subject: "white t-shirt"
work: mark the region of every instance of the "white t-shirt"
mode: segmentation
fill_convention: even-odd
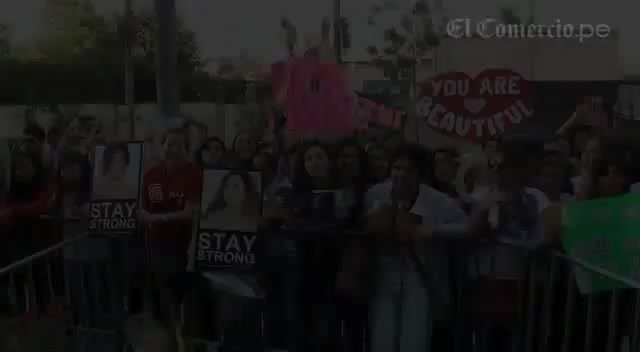
[[[425,185],[420,185],[419,193],[413,206],[409,209],[409,213],[419,216],[425,224],[433,225],[437,236],[445,236],[452,237],[465,235],[468,223],[468,216],[452,198]],[[438,297],[450,297],[448,258],[448,253],[445,247],[426,241],[416,241],[415,246],[418,257],[422,261],[426,268],[430,268],[433,280],[432,285],[443,293]],[[380,284],[387,289],[395,289],[402,286],[403,275],[399,275],[399,273],[415,272],[415,269],[408,256],[400,254],[391,246],[380,258],[381,263]],[[388,181],[374,186],[367,192],[365,199],[365,206],[369,212],[392,204],[392,183]]]
[[[631,185],[631,192],[640,192],[640,183],[636,183]]]
[[[518,240],[511,238],[503,238],[499,240],[510,245],[506,246],[498,245],[492,248],[481,249],[476,252],[472,257],[469,264],[469,273],[472,277],[483,276],[489,276],[494,278],[507,280],[518,279],[523,272],[526,258],[526,253],[527,249],[534,247],[542,242],[543,238],[543,224],[541,215],[544,209],[550,205],[550,201],[543,192],[534,188],[525,188],[524,194],[531,196],[535,200],[538,214],[535,226],[529,231],[529,235],[526,239]],[[497,207],[489,210],[489,221],[493,228],[497,225]]]

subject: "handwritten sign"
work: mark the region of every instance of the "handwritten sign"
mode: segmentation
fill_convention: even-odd
[[[637,216],[640,211],[640,194],[632,194],[625,196],[587,201],[570,204],[565,210],[563,220],[562,243],[567,253],[589,263],[626,278],[633,280],[640,280],[640,242],[638,238],[638,231],[640,227],[640,217]],[[576,266],[576,280],[581,293],[586,294],[628,287],[624,283]]]
[[[354,115],[358,125],[363,130],[368,128],[369,124],[390,128],[401,128],[403,119],[406,115],[404,112],[395,108],[384,105],[363,97],[358,97],[356,106],[354,107],[355,111]]]
[[[474,142],[480,142],[485,139],[503,133],[512,126],[519,124],[533,115],[529,95],[528,82],[519,74],[509,69],[489,69],[480,73],[475,79],[463,72],[449,72],[438,75],[425,84],[422,93],[422,97],[417,106],[417,113],[430,128]]]
[[[308,133],[321,134],[331,134],[347,132],[355,130],[357,126],[353,114],[353,107],[355,99],[353,92],[349,89],[348,78],[338,64],[315,57],[292,58],[289,62],[274,67],[272,73],[272,83],[276,97],[276,101],[283,106],[287,116],[287,128],[293,135],[303,135]]]

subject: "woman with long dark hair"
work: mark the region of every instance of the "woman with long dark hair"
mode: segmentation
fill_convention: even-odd
[[[348,139],[341,142],[338,146],[337,151],[336,172],[340,189],[337,213],[339,217],[347,219],[353,224],[361,219],[363,208],[364,195],[368,188],[368,164],[367,155],[355,140]]]
[[[49,178],[42,164],[42,159],[37,155],[20,151],[13,154],[11,159],[10,180],[9,190],[0,204],[0,220],[3,236],[0,236],[0,265],[3,266],[33,254],[61,240],[61,233],[57,231],[55,224],[41,219],[51,208],[55,195],[55,182]],[[38,297],[39,306],[43,307],[50,303],[46,288],[43,284],[47,282],[45,270],[43,266],[36,263],[32,269]],[[16,287],[21,287],[25,278],[18,275]]]
[[[591,172],[602,160],[607,153],[605,141],[601,137],[595,136],[587,141],[580,156],[580,163],[578,173],[576,176],[571,179],[572,186],[577,198],[581,198],[584,197],[583,193],[586,187],[589,187]]]
[[[327,350],[336,349],[337,324],[334,288],[339,262],[339,251],[330,239],[322,237],[316,241],[307,241],[299,247],[298,258],[302,261],[297,265],[301,269],[299,280],[303,311],[297,320],[305,323],[296,327],[305,329],[299,336],[298,346],[305,351]],[[302,145],[298,150],[294,173],[292,195],[293,220],[296,225],[300,225],[302,229],[316,228],[321,225],[326,226],[336,221],[336,195],[340,184],[331,150],[319,141],[311,141]]]
[[[195,160],[200,165],[205,168],[215,168],[222,167],[224,164],[226,153],[226,147],[224,143],[220,138],[216,137],[209,137],[200,148],[196,151]]]
[[[63,218],[69,218],[81,217],[87,214],[87,206],[89,201],[91,190],[91,166],[87,157],[76,151],[72,151],[64,154],[60,160],[59,167],[60,188],[58,193],[60,202],[59,206],[63,211]]]
[[[367,307],[358,295],[367,276],[373,269],[371,260],[373,259],[372,254],[366,247],[366,243],[358,240],[344,242],[341,244],[339,269],[336,278],[336,294],[339,299],[339,313],[345,324],[345,345],[348,345],[348,350],[359,351],[363,350],[363,327],[367,325]],[[353,226],[358,226],[362,219],[364,204],[364,196],[368,188],[368,174],[367,155],[354,140],[348,139],[339,144],[337,151],[337,172],[339,176],[341,189],[339,193],[338,212],[339,216],[346,218],[348,225]]]
[[[458,164],[457,160],[459,156],[457,150],[450,148],[441,148],[436,150],[435,150],[432,156],[432,163],[431,167],[432,173],[430,182],[432,187],[436,190],[445,194],[455,199],[459,199],[460,195],[458,193],[454,184],[458,169]]]
[[[52,199],[54,193],[55,183],[50,180],[39,158],[28,153],[22,152],[17,152],[12,155],[9,190],[0,209],[0,220],[5,223],[11,220],[19,221],[23,218],[44,214],[50,208]]]
[[[389,166],[390,152],[381,145],[374,144],[370,144],[366,149],[368,165],[368,173],[369,177],[368,181],[368,185],[373,185],[385,181],[389,175]]]
[[[230,166],[234,168],[249,170],[252,166],[252,160],[257,151],[257,142],[250,132],[241,132],[236,135],[232,144],[232,151],[230,163]]]

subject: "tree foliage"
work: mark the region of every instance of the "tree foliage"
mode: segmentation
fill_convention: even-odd
[[[134,52],[139,63],[143,63],[151,67],[155,66],[156,58],[156,29],[155,16],[151,13],[144,13],[136,15],[136,31],[134,43]],[[190,30],[178,19],[177,28],[177,56],[178,70],[182,73],[190,74],[202,69],[203,65],[198,47],[195,38],[195,34]]]
[[[90,0],[47,0],[45,11],[45,26],[36,39],[35,50],[37,57],[55,63],[64,63],[71,62],[85,51],[96,47],[98,37],[109,30],[109,25],[106,19],[98,14]]]
[[[535,23],[533,15],[530,16],[525,23],[522,18],[516,12],[514,8],[510,7],[501,7],[499,10],[499,17],[502,23],[508,25],[527,25]]]
[[[410,12],[403,15],[399,24],[384,30],[384,46],[370,45],[367,49],[368,53],[375,63],[383,69],[386,77],[394,80],[407,75],[410,68],[414,67],[418,60],[439,45],[438,28],[432,17],[432,12],[426,0],[418,0],[414,4]],[[368,25],[376,26],[378,17],[389,12],[398,11],[399,7],[395,2],[387,1],[380,4],[372,5],[371,14],[368,18]]]
[[[11,43],[9,27],[7,25],[3,24],[0,23],[0,58],[5,58],[10,55],[11,51]]]
[[[503,23],[509,25],[517,25],[522,24],[522,21],[520,17],[516,14],[514,9],[509,7],[501,7],[499,15],[502,22]]]
[[[90,65],[103,68],[107,73],[123,65],[126,39],[129,35],[124,16],[120,15],[108,17],[98,15],[90,0],[48,0],[45,10],[47,21],[43,31],[36,41],[36,51],[38,56],[48,62],[64,64],[73,63]],[[135,14],[134,25],[135,33],[131,34],[134,50],[136,67],[143,71],[155,69],[156,61],[155,19],[152,13]],[[189,74],[201,69],[202,65],[194,34],[178,20],[178,36],[177,40],[178,54],[178,68],[182,74]]]
[[[285,47],[289,55],[293,56],[298,44],[298,34],[297,29],[291,20],[287,17],[283,17],[280,22],[280,27],[283,32]]]

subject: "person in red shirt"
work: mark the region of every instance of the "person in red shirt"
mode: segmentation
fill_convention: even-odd
[[[197,208],[200,193],[202,172],[199,166],[189,160],[188,156],[186,132],[181,129],[173,129],[166,132],[163,138],[163,158],[148,170],[144,175],[139,214],[139,218],[146,228],[150,268],[154,276],[160,307],[171,307],[169,312],[161,312],[162,318],[172,329],[177,321],[177,309],[191,281],[186,273],[187,253],[192,234],[193,217]]]
[[[24,221],[26,218],[30,218],[45,214],[51,207],[54,199],[55,191],[55,182],[47,174],[43,165],[40,161],[37,156],[24,152],[17,152],[12,155],[12,160],[10,182],[9,190],[0,204],[0,223],[4,225],[9,225]]]
[[[56,224],[43,218],[51,208],[55,198],[56,184],[52,178],[48,176],[42,163],[40,155],[19,151],[11,155],[10,178],[10,183],[8,191],[0,200],[0,267],[4,267],[46,248],[61,240],[62,234]],[[40,262],[34,264],[31,269],[35,286],[34,292],[41,308],[51,302],[47,285],[47,272],[45,266]],[[28,278],[19,272],[12,277],[15,287],[20,287],[27,282]],[[0,278],[0,287],[7,287],[7,278]],[[55,275],[52,282],[57,283]],[[47,263],[54,265],[56,261]]]

